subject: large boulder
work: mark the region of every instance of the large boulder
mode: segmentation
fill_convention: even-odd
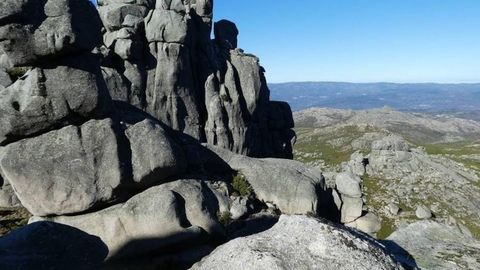
[[[186,167],[185,157],[181,148],[173,141],[162,127],[156,122],[150,119],[146,119],[131,126],[126,129],[126,135],[130,143],[132,170],[133,178],[134,182],[146,187],[157,184],[183,172]]]
[[[226,20],[220,20],[214,24],[214,33],[216,42],[221,46],[226,48],[229,49],[233,49],[237,48],[238,44],[237,37],[239,33],[239,32],[236,26],[233,22]]]
[[[109,119],[104,120],[92,120],[79,127],[75,126],[70,126],[35,137],[10,144],[6,147],[0,165],[3,174],[13,187],[22,203],[32,214],[39,215],[65,214],[81,212],[114,199],[114,191],[121,183],[122,170],[118,150],[119,146],[113,121]]]
[[[375,214],[371,213],[367,213],[366,215],[361,217],[350,223],[344,224],[347,226],[355,228],[361,231],[369,234],[373,234],[376,233],[381,230],[381,222],[380,220]]]
[[[302,216],[284,216],[280,216],[280,221],[267,231],[249,236],[235,239],[219,247],[201,261],[193,266],[192,270],[210,269],[208,270],[223,269],[237,270],[244,269],[261,270],[276,269],[369,269],[403,269],[401,265],[397,262],[374,240],[329,223],[325,223],[313,218]]]
[[[90,118],[97,118],[106,115],[111,109],[111,100],[103,81],[100,81],[101,75],[98,63],[94,56],[87,54],[70,59],[60,61],[51,66],[45,66],[41,68],[34,68],[28,71],[14,83],[5,89],[0,89],[0,124],[2,128],[0,132],[0,144],[4,144],[70,124],[82,123]]]
[[[432,217],[433,216],[431,210],[427,207],[424,205],[418,205],[415,212],[416,217],[420,219],[428,219]]]
[[[98,236],[108,247],[110,258],[128,257],[145,254],[154,251],[158,252],[167,251],[173,247],[190,247],[208,242],[208,235],[212,239],[223,236],[223,230],[221,226],[216,220],[216,214],[218,210],[218,203],[211,191],[205,184],[198,180],[181,180],[151,188],[133,197],[126,202],[93,213],[76,216],[64,216],[48,218],[32,217],[31,222],[42,220],[48,220],[74,227],[93,235]]]
[[[130,16],[144,18],[148,12],[148,8],[144,5],[138,5],[135,3],[116,3],[112,1],[109,1],[111,3],[107,3],[108,1],[101,1],[100,5],[98,9],[99,13],[104,25],[108,31],[113,31],[121,29]]]
[[[50,0],[46,1],[28,0],[5,0],[0,3],[0,51],[4,52],[12,66],[22,66],[35,64],[57,57],[72,53],[87,52],[94,48],[101,40],[101,21],[92,3],[85,0]]]
[[[353,198],[346,196],[342,196],[342,202],[343,202],[341,210],[341,222],[344,223],[349,223],[354,221],[358,218],[362,216],[363,206],[363,200],[360,198]]]
[[[3,156],[0,155],[0,168],[8,182],[12,185],[22,203],[32,214],[40,216],[78,213],[108,204],[131,194],[138,190],[162,183],[184,172],[186,165],[184,152],[156,120],[148,119],[121,120],[123,127],[115,120],[108,118],[103,120],[91,120],[80,126],[70,126],[35,137],[12,143],[5,147]],[[136,112],[130,112],[131,118],[135,118]]]
[[[337,174],[335,178],[336,188],[340,194],[354,198],[359,198],[362,196],[362,192],[360,184],[361,184],[361,178],[358,176],[351,173],[345,172]]]
[[[320,173],[308,168],[300,162],[283,159],[257,159],[244,156],[213,146],[207,145],[208,149],[212,151],[226,163],[232,169],[244,175],[246,179],[253,189],[257,198],[266,203],[274,203],[282,213],[293,214],[298,214],[317,213],[321,210],[322,204],[327,195],[324,179]]]
[[[187,22],[187,20],[184,15],[185,10],[183,10],[183,14],[179,11],[161,8],[158,8],[152,11],[145,20],[146,26],[146,37],[149,43],[150,42],[179,43],[182,44],[188,43],[188,32],[189,28]],[[162,1],[158,2],[161,3]]]
[[[38,222],[26,226],[8,234],[0,239],[0,269],[7,269],[25,270],[36,269],[40,270],[61,269],[70,269],[74,270],[95,269],[99,269],[108,253],[108,248],[98,237],[90,235],[82,231],[72,227],[56,223],[46,222]]]

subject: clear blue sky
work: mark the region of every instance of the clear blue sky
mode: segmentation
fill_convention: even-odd
[[[480,82],[480,0],[311,0],[289,1],[267,0],[243,1],[215,0],[215,20],[226,18],[236,22],[240,31],[239,46],[246,50],[259,56],[262,64],[266,69],[269,82],[302,81],[341,81],[364,82],[382,81],[403,82]]]

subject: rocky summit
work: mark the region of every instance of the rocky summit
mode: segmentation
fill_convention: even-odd
[[[288,103],[271,101],[264,73],[258,58],[238,48],[238,28],[228,20],[213,21],[213,0],[99,0],[97,8],[87,0],[4,0],[0,4],[0,234],[7,234],[0,238],[0,269],[187,269],[196,263],[193,269],[224,269],[229,263],[234,267],[254,263],[265,269],[311,268],[350,269],[403,269],[381,243],[362,233],[317,217],[334,218],[341,215],[343,223],[358,222],[354,227],[375,229],[376,216],[370,215],[359,221],[364,206],[359,178],[351,173],[338,177],[339,194],[328,188],[320,171],[293,160],[294,122]],[[231,254],[241,254],[231,261]]]

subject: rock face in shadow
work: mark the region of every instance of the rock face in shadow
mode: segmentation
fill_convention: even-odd
[[[198,140],[219,146],[248,156],[291,158],[292,149],[291,144],[294,137],[292,113],[288,104],[270,101],[263,68],[259,64],[259,59],[237,48],[237,40],[238,30],[233,23],[225,20],[215,23],[215,39],[210,41],[213,1],[159,1],[155,3],[147,1],[121,2],[104,0],[99,2],[99,12],[105,26],[104,45],[101,49],[103,56],[103,73],[113,99],[129,103],[147,112],[174,129],[181,131]]]
[[[180,180],[151,188],[133,197],[126,202],[90,214],[45,218],[32,218],[30,222],[42,220],[47,220],[75,227],[90,234],[100,237],[109,249],[109,257],[111,258],[139,256],[153,251],[160,252],[170,251],[176,247],[183,247],[199,245],[206,243],[211,239],[218,238],[224,234],[223,229],[216,220],[216,214],[218,210],[218,204],[214,198],[211,190],[199,180]]]
[[[78,229],[68,226],[56,223],[48,222],[37,222],[26,226],[5,236],[0,239],[0,269],[7,269],[25,270],[36,269],[40,270],[55,269],[71,269],[75,270],[86,269],[99,269],[108,253],[108,248],[98,237],[90,235]]]
[[[253,269],[330,269],[334,268],[339,269],[404,269],[401,265],[393,260],[383,248],[374,240],[331,224],[325,223],[313,218],[302,216],[281,216],[279,222],[270,229],[264,232],[242,238],[235,239],[219,247],[191,268],[195,270],[206,269],[212,270],[217,269]]]

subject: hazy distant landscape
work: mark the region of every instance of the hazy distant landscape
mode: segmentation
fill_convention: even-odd
[[[332,82],[297,82],[293,83],[269,84],[272,99],[286,101],[291,105],[293,112],[314,107],[325,107],[343,109],[363,110],[387,106],[401,111],[420,112],[431,114],[447,114],[469,119],[480,120],[480,84],[435,84],[431,83],[413,84],[378,83],[354,83]]]
[[[346,224],[366,232],[376,230],[375,236],[379,239],[386,239],[406,248],[411,255],[404,256],[402,252],[394,252],[398,258],[413,267],[417,265],[424,269],[477,269],[479,261],[480,233],[478,209],[480,189],[480,84],[436,84],[432,83],[414,84],[318,82],[299,82],[295,83],[270,84],[271,98],[288,102],[292,108],[297,136],[294,148],[294,159],[322,171],[328,185],[338,190],[339,181],[351,173],[360,177],[363,201],[362,210],[366,214],[355,222]],[[421,216],[424,208],[427,215]]]

